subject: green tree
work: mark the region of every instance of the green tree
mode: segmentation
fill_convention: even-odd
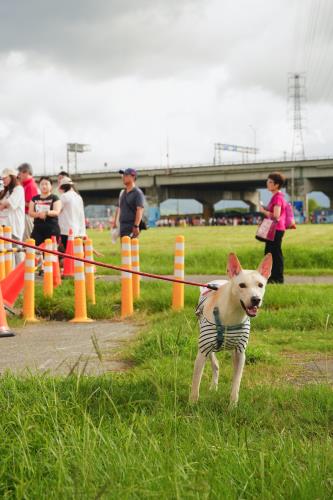
[[[321,207],[315,199],[311,198],[309,198],[308,203],[308,207],[309,215],[312,215],[313,211],[316,209],[322,208]]]

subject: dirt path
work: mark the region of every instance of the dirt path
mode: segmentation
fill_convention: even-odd
[[[287,377],[288,382],[301,386],[310,383],[324,383],[333,384],[333,358],[331,354],[328,355],[316,353],[301,353],[281,353],[281,357],[283,357],[289,361],[291,369]]]
[[[308,276],[287,275],[285,278],[285,284],[333,284],[333,275],[312,276]],[[201,283],[207,283],[214,280],[219,279],[227,279],[227,277],[222,275],[186,275],[185,279],[189,281],[193,281]],[[96,279],[102,281],[102,280],[116,282],[120,281],[120,275],[96,275]],[[144,277],[141,279],[150,281],[153,279]],[[167,277],[173,277],[172,275]]]
[[[111,371],[124,371],[130,367],[127,362],[112,359],[127,341],[134,339],[138,331],[138,327],[130,323],[124,322],[98,321],[98,322],[78,324],[48,321],[26,326],[15,330],[16,337],[0,338],[0,374],[8,370],[18,374],[42,372],[48,372],[54,375],[67,375],[73,371],[92,375],[96,375]]]

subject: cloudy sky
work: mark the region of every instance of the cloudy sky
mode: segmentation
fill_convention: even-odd
[[[24,161],[31,161],[36,173],[53,172],[66,165],[66,142],[90,143],[92,151],[79,156],[78,171],[115,169],[121,166],[166,166],[168,150],[170,164],[200,163],[211,162],[213,158],[213,143],[220,142],[250,146],[256,141],[262,158],[282,157],[285,151],[290,155],[292,139],[292,123],[288,118],[287,93],[288,73],[306,72],[306,90],[304,143],[306,156],[333,155],[333,0],[57,0],[0,0],[0,155],[2,167],[15,166]],[[224,153],[223,161],[242,159],[230,153]]]

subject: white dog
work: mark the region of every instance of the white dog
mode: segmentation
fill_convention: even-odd
[[[217,290],[202,288],[198,305],[196,311],[198,317],[200,330],[199,341],[199,350],[195,362],[190,400],[195,403],[198,399],[201,379],[205,363],[209,356],[213,370],[211,389],[217,389],[219,372],[219,367],[215,353],[223,349],[233,350],[233,366],[234,370],[230,400],[230,407],[237,405],[242,374],[245,362],[245,352],[248,342],[250,331],[250,317],[255,317],[262,303],[267,281],[271,273],[272,263],[272,254],[267,254],[261,262],[257,270],[243,270],[236,255],[232,253],[228,256],[227,274],[231,281],[222,280],[211,283]]]

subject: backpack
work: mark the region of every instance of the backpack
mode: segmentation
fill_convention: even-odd
[[[293,209],[292,204],[289,202],[286,203],[285,212],[285,221],[286,229],[296,229],[296,224]]]

